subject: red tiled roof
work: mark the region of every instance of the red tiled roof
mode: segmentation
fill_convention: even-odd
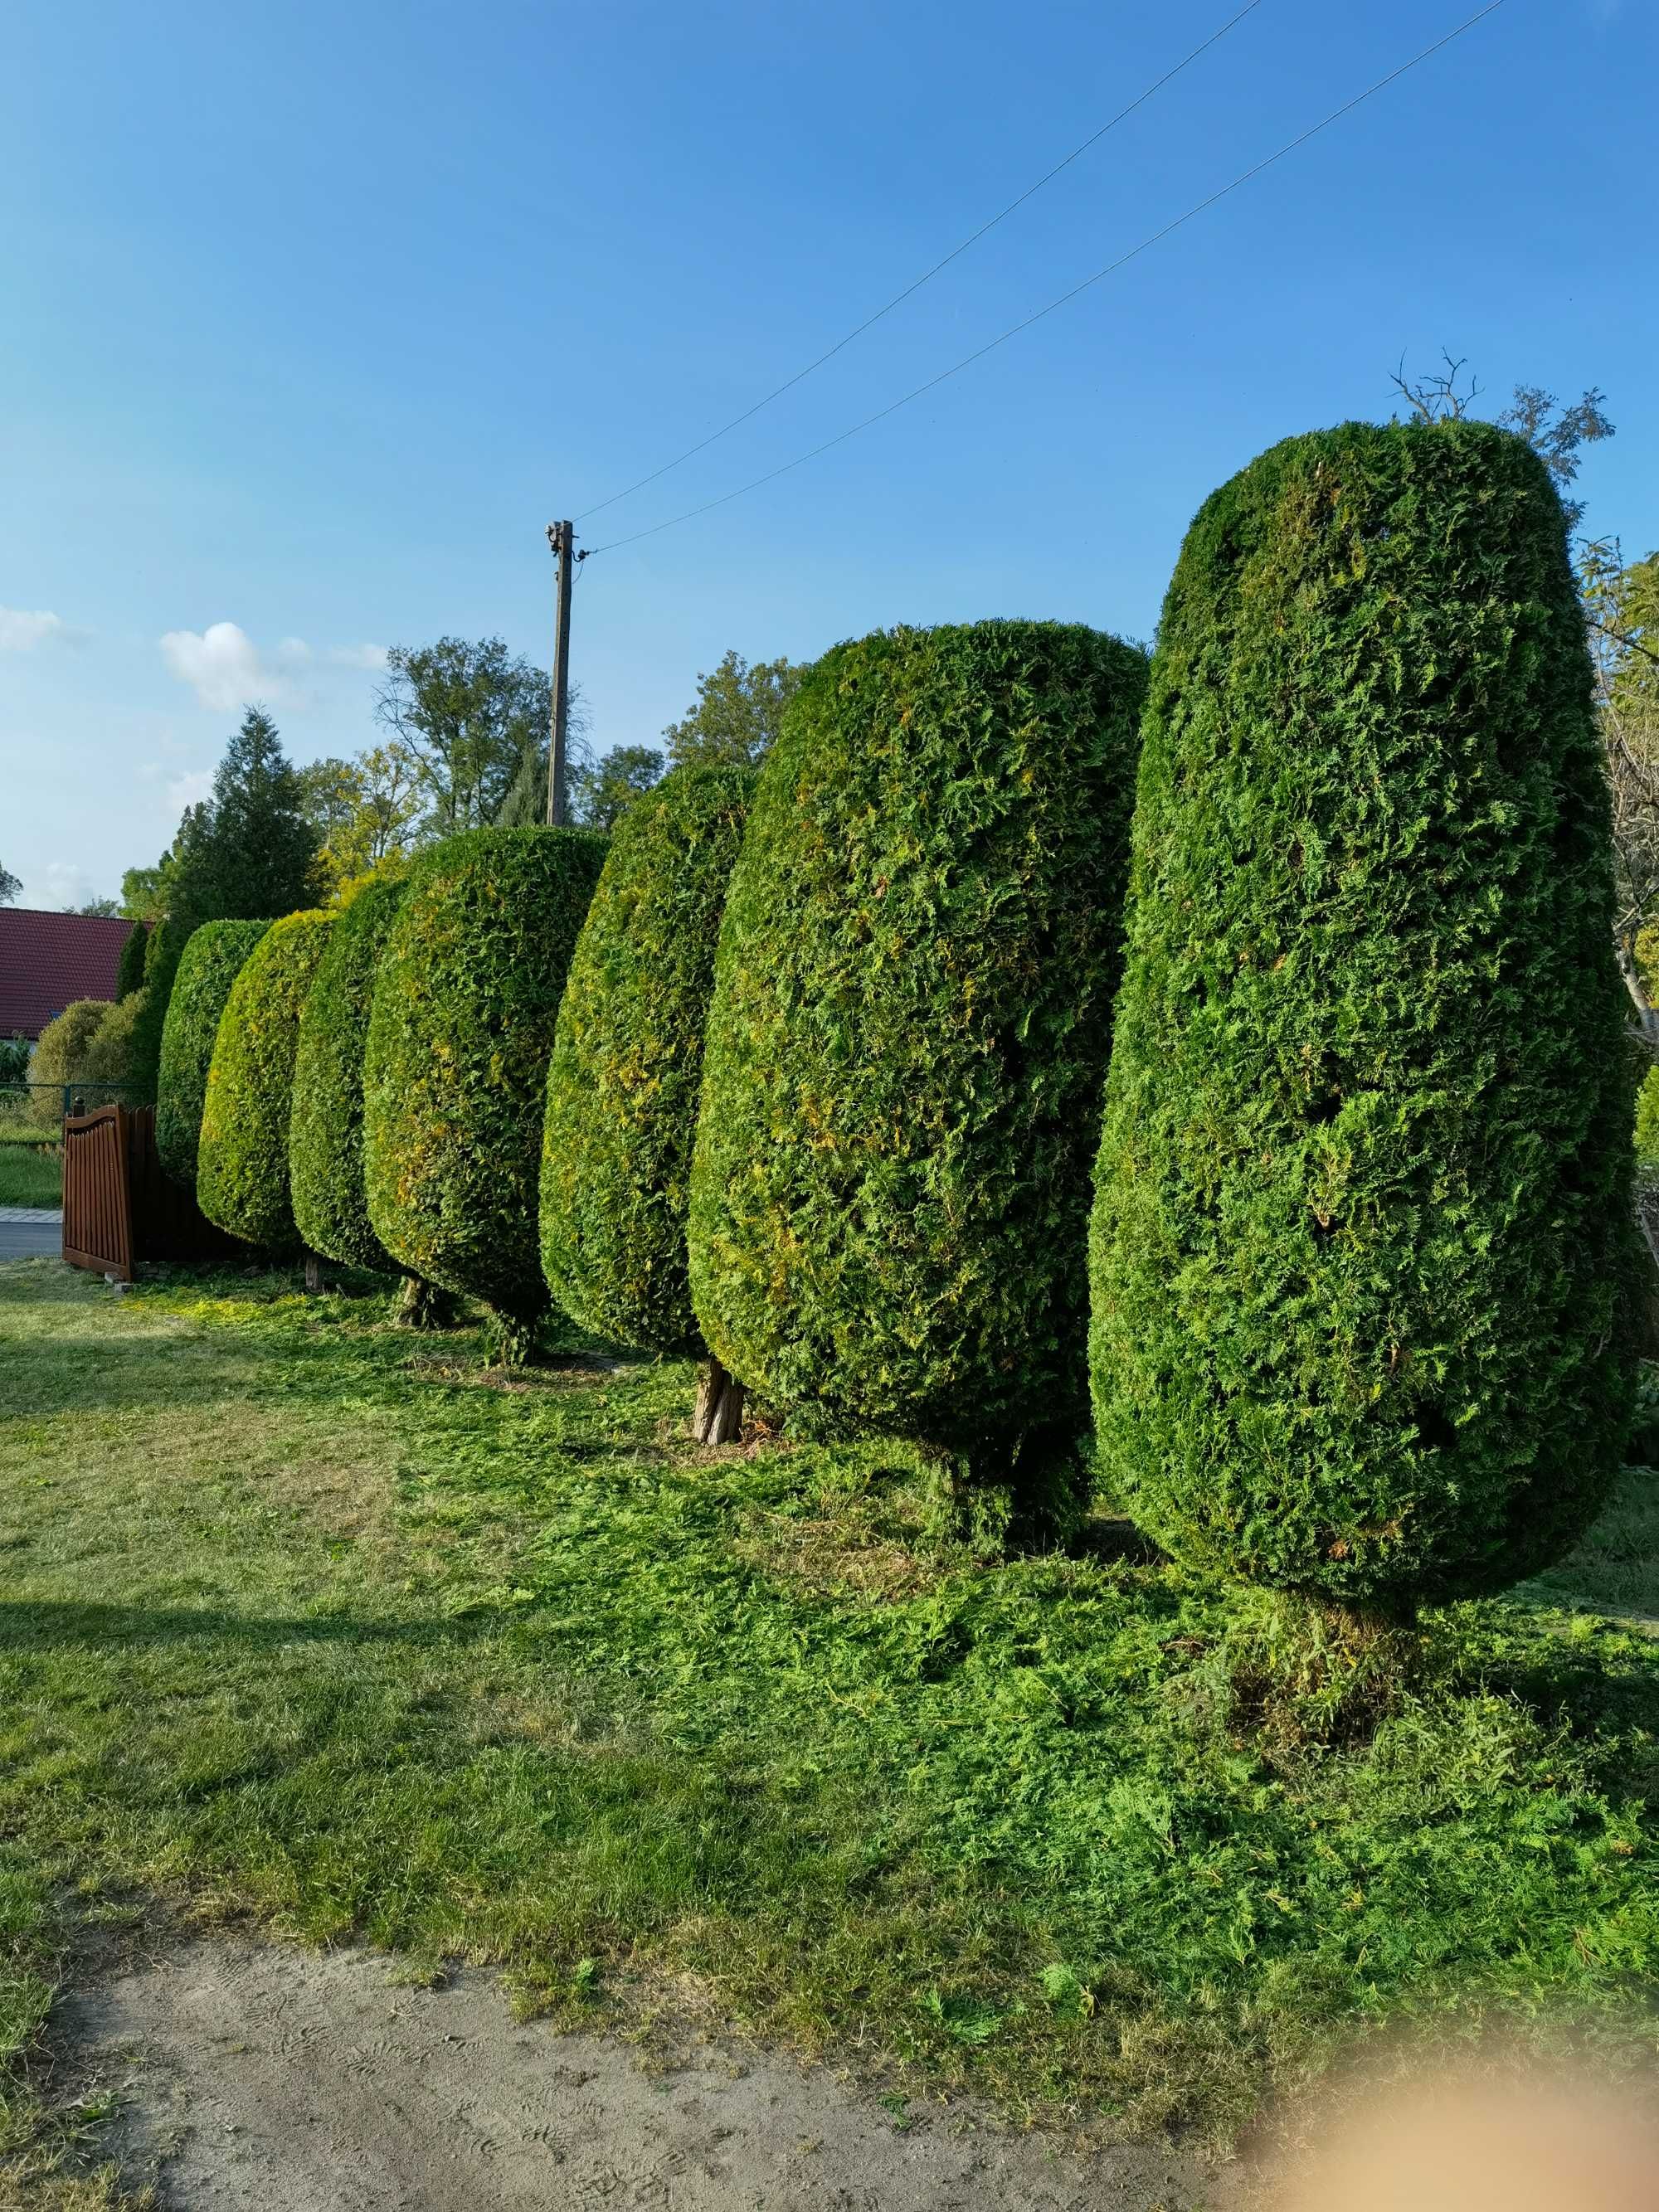
[[[46,1023],[73,1001],[84,999],[114,1000],[118,957],[134,923],[128,920],[0,907],[0,1038],[20,1034],[34,1039]]]

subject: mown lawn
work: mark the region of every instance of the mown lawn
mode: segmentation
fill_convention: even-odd
[[[970,2079],[1015,2112],[1084,2112],[1125,2132],[1186,2122],[1224,2134],[1356,2031],[1407,2019],[1467,2035],[1494,2008],[1528,2027],[1562,2020],[1624,2054],[1652,2050],[1659,1903],[1659,1513],[1643,1470],[1579,1559],[1527,1592],[1438,1616],[1425,1680],[1364,1747],[1273,1755],[1229,1713],[1215,1656],[1237,1602],[1097,1533],[1090,1556],[984,1566],[917,1551],[925,1480],[902,1449],[808,1444],[699,1455],[681,1442],[692,1380],[685,1364],[603,1364],[590,1344],[511,1389],[484,1378],[474,1334],[415,1338],[385,1325],[379,1296],[302,1297],[289,1278],[175,1279],[121,1296],[47,1261],[0,1267],[0,1997],[14,2050],[37,2031],[70,1911],[103,1913],[150,1891],[310,1938],[503,1960],[526,2002],[595,2012],[635,2004],[655,1968],[696,1975],[728,2013],[767,2032],[914,2067],[917,2081]]]

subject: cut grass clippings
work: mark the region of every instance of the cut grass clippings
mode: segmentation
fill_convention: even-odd
[[[1403,2021],[1464,2039],[1499,2020],[1589,2035],[1608,2064],[1650,2052],[1659,1925],[1659,1643],[1642,1632],[1654,1603],[1653,1476],[1633,1470],[1604,1540],[1528,1592],[1435,1615],[1425,1673],[1364,1746],[1275,1756],[1217,1706],[1213,1660],[1241,1601],[1099,1536],[1088,1555],[989,1565],[919,1551],[924,1473],[901,1447],[777,1443],[702,1455],[684,1443],[693,1370],[563,1338],[568,1359],[492,1389],[473,1332],[419,1339],[386,1324],[386,1295],[300,1297],[292,1277],[171,1277],[123,1297],[46,1261],[0,1267],[0,2037],[26,2049],[42,2019],[65,1895],[93,1911],[146,1890],[319,1942],[354,1938],[404,1953],[422,1973],[451,1955],[501,1961],[522,2002],[594,2015],[641,1975],[690,1974],[728,2014],[767,2033],[981,2089],[1018,2114],[1084,2116],[1121,2134],[1188,2123],[1225,2136],[1353,2033]]]

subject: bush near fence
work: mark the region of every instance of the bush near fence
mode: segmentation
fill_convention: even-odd
[[[336,917],[321,910],[303,910],[270,925],[238,972],[220,1022],[208,1077],[198,1150],[198,1200],[202,1212],[213,1224],[252,1245],[276,1253],[294,1251],[300,1242],[291,1207],[288,1145],[294,1067],[301,1011]]]

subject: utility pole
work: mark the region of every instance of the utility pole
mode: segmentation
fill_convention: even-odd
[[[573,523],[568,520],[548,526],[546,535],[555,557],[556,572],[556,621],[551,681],[551,721],[547,822],[561,827],[566,821],[565,785],[568,700],[568,664],[572,586],[575,559]]]

